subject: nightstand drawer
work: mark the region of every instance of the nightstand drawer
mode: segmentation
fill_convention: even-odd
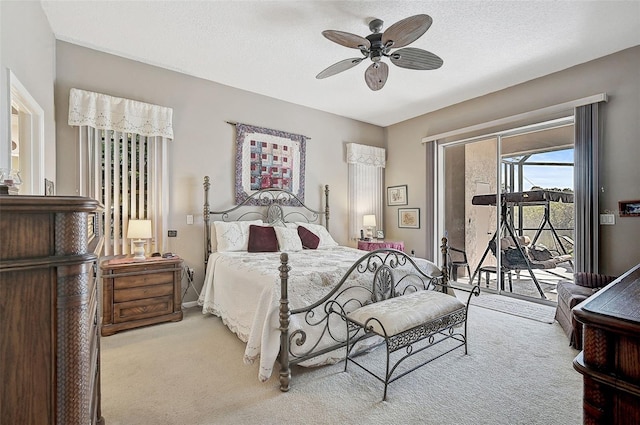
[[[114,302],[118,303],[149,298],[171,295],[173,294],[174,287],[173,282],[168,282],[170,283],[156,284],[147,286],[143,286],[124,289],[118,289],[114,290]]]
[[[174,282],[174,271],[165,271],[167,272],[144,273],[146,274],[133,275],[118,277],[114,278],[114,289],[116,290],[135,287],[170,283]]]
[[[114,323],[121,323],[169,314],[173,312],[173,300],[172,296],[167,296],[150,299],[145,299],[118,303],[114,303]]]

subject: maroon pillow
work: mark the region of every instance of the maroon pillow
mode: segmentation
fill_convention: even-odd
[[[248,252],[278,252],[278,243],[275,231],[273,227],[268,226],[250,225],[249,227]]]
[[[304,249],[315,249],[319,246],[320,239],[318,236],[306,228],[302,226],[298,226],[297,231],[302,243]]]

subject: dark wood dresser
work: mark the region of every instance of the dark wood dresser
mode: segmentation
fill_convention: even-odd
[[[136,261],[129,257],[103,260],[101,264],[103,286],[102,335],[107,336],[123,330],[131,329],[169,321],[180,321],[183,317],[181,302],[181,295],[182,259],[175,257],[171,258],[151,257],[141,261]]]
[[[574,308],[573,313],[579,322],[584,325],[583,350],[574,361],[574,368],[584,376],[583,419],[584,424],[640,424],[640,419],[640,264]]]
[[[41,424],[56,425],[104,424],[100,409],[100,366],[97,261],[102,247],[101,212],[97,201],[87,198],[75,197],[13,196],[0,194],[0,374],[2,381],[0,388],[0,424]]]

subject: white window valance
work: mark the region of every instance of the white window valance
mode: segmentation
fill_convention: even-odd
[[[74,126],[86,126],[103,130],[111,130],[139,134],[145,136],[158,136],[173,139],[172,116],[173,110],[170,108],[93,92],[72,88],[70,92],[69,105],[69,115],[68,124]]]
[[[372,146],[353,143],[346,143],[347,151],[347,163],[352,164],[358,164],[378,167],[381,168],[385,168],[386,160],[385,161],[386,153],[386,149]]]

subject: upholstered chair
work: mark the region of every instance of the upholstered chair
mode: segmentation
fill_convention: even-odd
[[[582,325],[575,318],[572,313],[572,308],[617,278],[618,277],[592,273],[576,272],[574,275],[574,282],[562,281],[557,284],[557,305],[555,318],[561,326],[569,339],[569,345],[581,351],[582,348]]]

